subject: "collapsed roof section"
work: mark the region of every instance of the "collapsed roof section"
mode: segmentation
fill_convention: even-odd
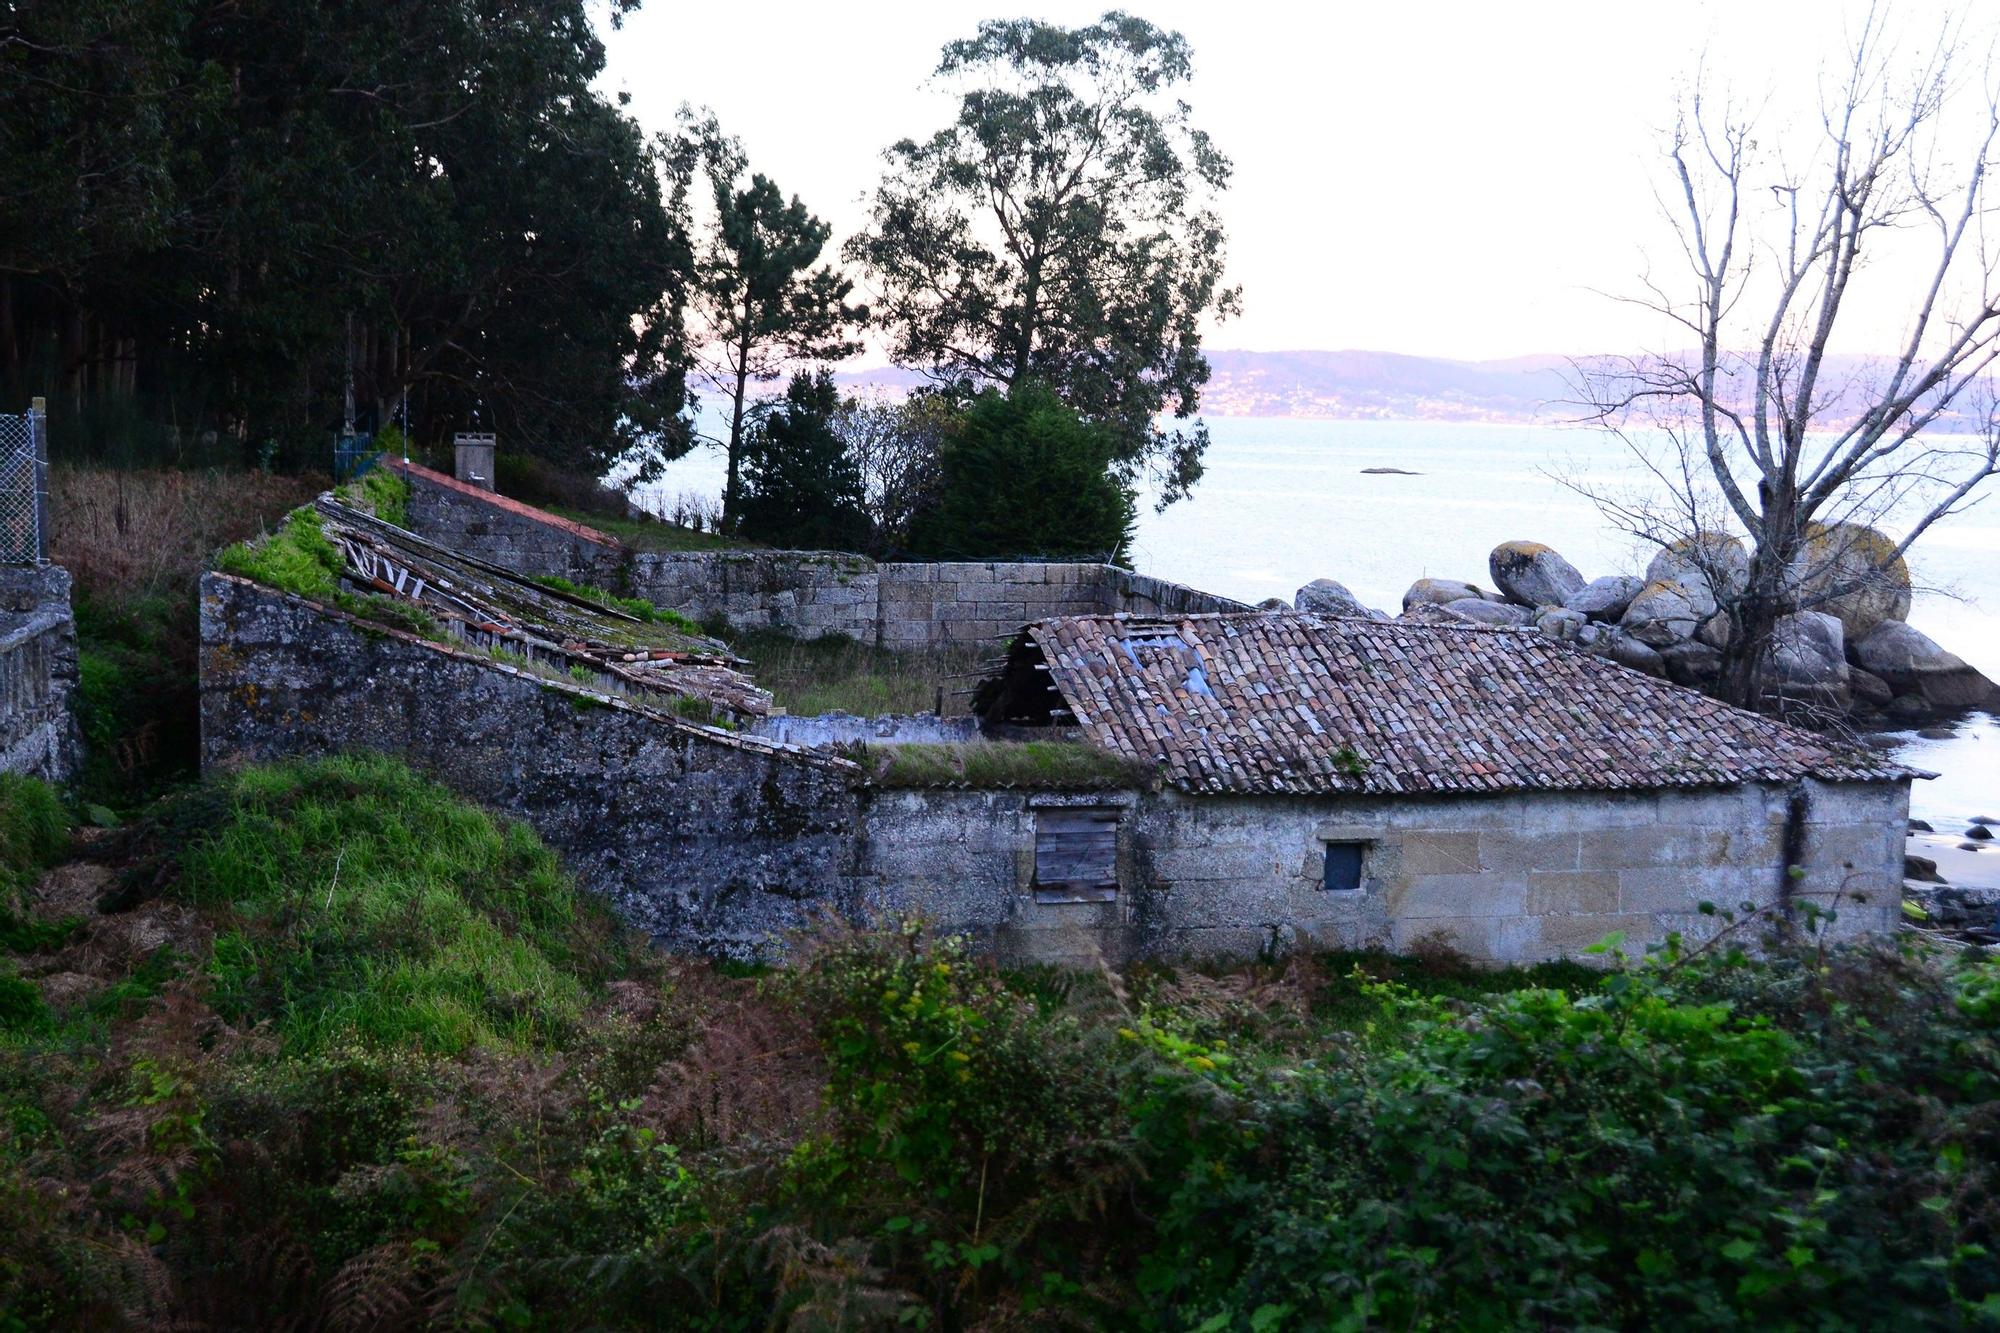
[[[558,671],[596,689],[687,716],[735,725],[769,714],[772,696],[757,686],[725,644],[687,628],[685,620],[642,619],[605,601],[543,584],[452,551],[377,518],[328,494],[315,502],[324,534],[344,560],[343,582],[353,591],[392,599],[428,616],[444,633],[471,646],[522,658],[534,669]]]

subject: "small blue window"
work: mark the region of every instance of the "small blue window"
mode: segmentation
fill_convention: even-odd
[[[1355,891],[1361,888],[1365,844],[1358,842],[1329,842],[1325,844],[1322,888],[1327,891]]]

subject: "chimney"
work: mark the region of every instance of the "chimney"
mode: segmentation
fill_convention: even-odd
[[[489,433],[458,432],[454,435],[455,473],[457,479],[490,491],[495,491],[495,434]]]

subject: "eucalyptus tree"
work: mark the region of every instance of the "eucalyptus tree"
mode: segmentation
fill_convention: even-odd
[[[1113,11],[1091,25],[1070,28],[1028,19],[984,22],[973,37],[947,44],[935,74],[960,94],[956,119],[929,137],[893,144],[864,229],[844,252],[867,276],[875,311],[898,362],[949,382],[1010,387],[1033,380],[1046,386],[1082,415],[1111,429],[1120,441],[1114,466],[1127,483],[1151,466],[1160,478],[1163,505],[1181,496],[1199,475],[1208,432],[1195,415],[1209,368],[1201,353],[1202,321],[1233,312],[1238,294],[1223,284],[1225,232],[1213,206],[1232,169],[1175,91],[1192,76],[1190,47],[1182,35]],[[1186,423],[1169,430],[1156,424],[1164,414]]]
[[[750,174],[739,143],[721,133],[712,115],[696,123],[687,112],[690,139],[700,142],[714,209],[693,290],[699,374],[726,399],[728,417],[723,521],[733,525],[741,519],[743,460],[747,428],[758,407],[750,398],[752,385],[769,382],[802,363],[839,361],[860,349],[854,333],[867,318],[867,308],[849,303],[853,282],[819,259],[832,232],[796,195],[787,200],[777,185],[762,173]]]
[[[2000,236],[1991,231],[1990,176],[2000,121],[1994,90],[1969,87],[1959,63],[1955,31],[1911,49],[1899,46],[1879,10],[1871,12],[1829,80],[1805,140],[1790,140],[1696,83],[1666,143],[1664,203],[1686,267],[1670,278],[1648,275],[1635,302],[1665,317],[1692,350],[1579,363],[1576,381],[1590,413],[1632,445],[1656,483],[1632,492],[1583,488],[1624,528],[1704,566],[1729,628],[1719,690],[1734,703],[1755,703],[1779,617],[1907,578],[1902,558],[1935,525],[1980,499],[1985,482],[2000,472],[2000,437],[1991,370],[2000,354]],[[1729,547],[1702,534],[1737,530],[1749,539],[1747,574]]]

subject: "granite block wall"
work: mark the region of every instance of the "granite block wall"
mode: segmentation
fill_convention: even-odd
[[[1793,790],[1765,785],[1631,794],[1544,794],[1444,799],[1189,798],[1174,792],[1067,798],[1008,792],[876,792],[865,799],[866,833],[857,865],[862,900],[924,912],[942,924],[971,931],[988,948],[1014,961],[1119,962],[1142,956],[1240,956],[1297,947],[1408,950],[1438,943],[1479,961],[1509,964],[1575,956],[1616,932],[1633,956],[1673,931],[1700,940],[1726,924],[1700,905],[1740,912],[1742,903],[1776,910],[1786,898],[1836,910],[1829,933],[1842,939],[1897,928],[1906,784],[1829,784],[1803,783],[1804,837],[1799,876],[1784,872],[1784,843]],[[1039,803],[1120,804],[1120,897],[1113,903],[1041,903],[1033,895],[1034,812]],[[1360,842],[1366,847],[1360,889],[1328,892],[1321,878],[1327,842]]]
[[[79,673],[77,641],[70,601],[70,577],[58,566],[0,566],[0,769],[60,783],[72,778],[81,761],[81,741],[72,703]]]
[[[395,754],[482,805],[530,822],[584,885],[605,894],[626,919],[673,947],[744,958],[759,954],[779,933],[808,925],[822,911],[856,916],[863,907],[852,899],[858,811],[850,764],[668,718],[461,648],[427,642],[227,575],[210,573],[201,586],[201,718],[204,767],[367,749]]]
[[[558,576],[588,586],[617,590],[623,577],[625,553],[615,540],[588,528],[442,475],[393,461],[386,464],[411,484],[406,516],[409,530],[463,555],[530,576]]]
[[[702,621],[719,618],[739,630],[781,630],[805,639],[832,633],[899,650],[985,644],[997,646],[1026,622],[1057,616],[1107,613],[1168,614],[1241,611],[1242,603],[1104,564],[1021,562],[877,562],[855,554],[814,551],[714,551],[662,552],[630,550],[581,526],[429,471],[394,464],[410,482],[409,529],[458,552],[531,576],[552,575],[642,598]]]

